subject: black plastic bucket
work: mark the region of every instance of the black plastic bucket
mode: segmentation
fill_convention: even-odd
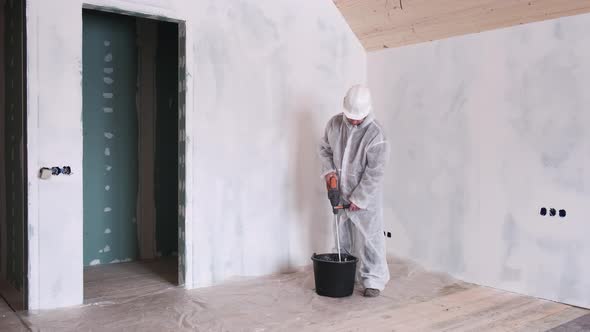
[[[312,257],[316,290],[317,295],[337,298],[351,296],[354,290],[356,267],[358,259],[351,255],[341,254],[341,263],[337,253],[323,254],[314,254]]]

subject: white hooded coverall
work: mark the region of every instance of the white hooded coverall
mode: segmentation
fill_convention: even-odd
[[[320,147],[320,156],[322,164],[322,177],[334,171],[338,176],[341,195],[341,200],[345,203],[353,203],[359,207],[360,211],[340,210],[339,232],[342,252],[350,254],[359,258],[359,265],[357,279],[365,288],[371,288],[383,290],[390,277],[386,259],[385,239],[383,233],[382,200],[382,181],[386,164],[389,157],[389,146],[379,125],[372,114],[368,115],[361,124],[355,126],[349,123],[343,114],[337,114],[328,123]]]

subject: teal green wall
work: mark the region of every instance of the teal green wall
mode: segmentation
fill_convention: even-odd
[[[156,211],[156,248],[162,255],[167,256],[178,252],[178,108],[178,25],[170,22],[158,22],[158,43],[156,55],[156,85],[157,95],[156,136],[155,185]]]
[[[83,108],[84,152],[83,156],[84,232],[84,265],[137,259],[138,254],[136,212],[138,172],[138,137],[136,105],[137,56],[135,18],[127,16],[84,11],[83,18]]]

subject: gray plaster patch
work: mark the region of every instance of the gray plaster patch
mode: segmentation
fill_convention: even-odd
[[[564,36],[563,33],[562,25],[560,21],[555,21],[554,28],[554,32],[555,38],[559,39],[563,39]]]
[[[559,284],[559,288],[558,299],[563,301],[577,299],[580,301],[584,301],[584,288],[582,279],[583,277],[583,272],[579,265],[579,252],[581,252],[581,246],[572,243],[567,249],[563,251],[563,255],[561,273]]]
[[[584,243],[562,241],[547,237],[536,240],[538,248],[552,255],[560,255],[560,266],[555,267],[560,271],[559,278],[559,288],[557,296],[557,301],[571,301],[576,299],[584,302],[583,286],[581,276],[582,274],[579,260],[584,258],[579,258],[579,253],[584,251]]]
[[[386,178],[385,188],[392,188],[386,191],[384,199],[390,203],[409,240],[409,256],[419,261],[430,260],[436,262],[436,267],[452,273],[459,273],[464,270],[464,251],[465,225],[470,215],[469,210],[470,202],[473,198],[469,195],[470,181],[466,175],[472,166],[473,159],[469,145],[472,140],[469,124],[467,102],[471,93],[469,84],[465,83],[455,87],[449,87],[441,94],[445,99],[434,104],[429,92],[447,85],[428,75],[429,70],[419,71],[408,68],[396,74],[400,77],[390,88],[391,92],[387,100],[392,112],[380,119],[385,128],[389,128],[392,156],[410,154],[412,158],[400,158],[395,160],[395,168],[400,171],[390,173]],[[467,74],[463,82],[469,82],[472,78]],[[442,237],[446,241],[439,241]]]
[[[230,34],[224,31],[211,29],[207,29],[206,25],[203,25],[203,33],[197,44],[197,63],[203,68],[200,70],[205,70],[209,67],[213,76],[215,87],[216,100],[221,100],[223,99],[226,86],[226,68],[232,64],[231,57],[230,46],[232,42],[229,38]]]
[[[317,26],[319,30],[323,31],[326,30],[327,26],[325,21],[321,18],[318,18],[317,22]]]
[[[327,75],[328,76],[333,76],[336,74],[333,66],[330,66],[326,64],[318,64],[317,66],[316,64],[316,69],[321,72]]]
[[[508,265],[508,262],[514,250],[518,247],[519,243],[520,232],[512,214],[507,214],[505,218],[504,223],[502,229],[502,238],[505,243],[505,253],[503,257],[503,265],[501,275],[502,281],[515,281],[520,280],[521,276],[521,270],[519,269],[513,268]]]
[[[241,2],[237,5],[243,29],[242,31],[247,33],[253,40],[257,40],[261,43],[267,43],[277,41],[279,40],[279,35],[277,26],[264,12],[260,7],[248,2]]]
[[[584,94],[580,80],[579,72],[574,64],[581,62],[571,51],[567,52],[556,50],[529,65],[522,75],[516,70],[508,72],[514,73],[514,77],[507,78],[514,83],[507,86],[506,96],[512,106],[507,115],[516,135],[518,135],[539,158],[539,162],[551,177],[550,179],[564,187],[573,189],[577,191],[583,191],[584,175],[583,169],[578,166],[584,163],[580,158],[584,142]],[[511,63],[511,67],[520,67],[521,63]]]
[[[61,279],[57,279],[53,284],[51,289],[52,291],[53,296],[56,297],[60,295],[61,293],[62,286],[61,285]]]

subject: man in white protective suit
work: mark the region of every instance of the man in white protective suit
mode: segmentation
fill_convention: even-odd
[[[369,89],[361,85],[354,85],[348,92],[344,100],[344,110],[330,119],[326,127],[325,133],[320,145],[320,155],[322,166],[322,176],[326,181],[337,175],[342,202],[350,205],[349,209],[340,211],[339,233],[342,253],[350,254],[359,258],[358,280],[364,288],[364,297],[377,297],[384,288],[390,277],[386,259],[385,239],[383,233],[382,200],[382,182],[389,155],[389,145],[380,126],[372,114],[372,101]]]

